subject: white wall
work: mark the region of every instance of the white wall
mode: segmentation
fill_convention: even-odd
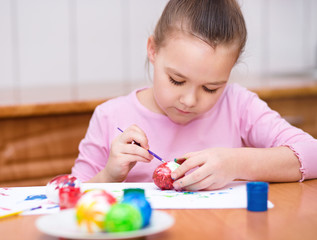
[[[281,76],[316,71],[317,69],[317,1],[313,0],[240,0],[240,1],[245,18],[248,30],[248,40],[245,52],[242,58],[242,64],[237,65],[235,72],[236,76],[244,78],[251,82],[254,76]]]
[[[77,100],[85,98],[95,98],[111,96],[127,92],[136,86],[147,84],[145,64],[147,38],[153,30],[156,22],[167,0],[0,0],[0,104],[19,103],[42,101]],[[232,77],[252,80],[253,75],[265,75],[305,71],[316,67],[317,61],[317,1],[313,0],[239,0],[246,19],[249,36],[245,52],[241,59],[242,63],[237,65]]]

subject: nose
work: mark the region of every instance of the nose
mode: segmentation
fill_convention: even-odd
[[[192,90],[189,90],[181,95],[180,99],[180,103],[189,108],[195,106],[197,102],[197,96],[198,98],[196,91],[194,89],[190,89]]]

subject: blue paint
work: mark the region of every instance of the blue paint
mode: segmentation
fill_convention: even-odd
[[[38,207],[31,208],[30,211],[31,211],[42,208],[42,206],[38,206]]]
[[[50,209],[59,208],[59,205],[53,205],[55,206],[48,207],[45,209]]]
[[[47,199],[47,196],[44,194],[40,195],[31,195],[27,196],[27,199],[26,197],[25,201],[32,200],[40,200]]]
[[[217,194],[228,194],[228,192],[220,192]]]

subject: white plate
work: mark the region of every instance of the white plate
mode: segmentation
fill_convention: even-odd
[[[153,234],[161,232],[167,229],[173,225],[174,221],[173,217],[166,213],[161,211],[154,210],[152,213],[150,225],[142,229],[134,231],[123,232],[117,233],[109,233],[105,232],[99,233],[87,233],[80,230],[76,223],[74,208],[69,210],[64,210],[57,213],[43,216],[39,217],[36,221],[36,225],[38,229],[42,232],[52,236],[59,237],[75,239],[115,239],[132,238],[144,236]]]

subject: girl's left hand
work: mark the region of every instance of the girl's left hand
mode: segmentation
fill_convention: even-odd
[[[189,153],[181,157],[186,159],[171,175],[175,181],[173,185],[176,190],[185,190],[190,191],[205,190],[209,190],[218,189],[224,186],[236,178],[236,163],[234,155],[234,149],[226,148],[211,148],[200,151]],[[191,173],[185,175],[188,171],[194,169]],[[197,167],[200,168],[193,169]]]

